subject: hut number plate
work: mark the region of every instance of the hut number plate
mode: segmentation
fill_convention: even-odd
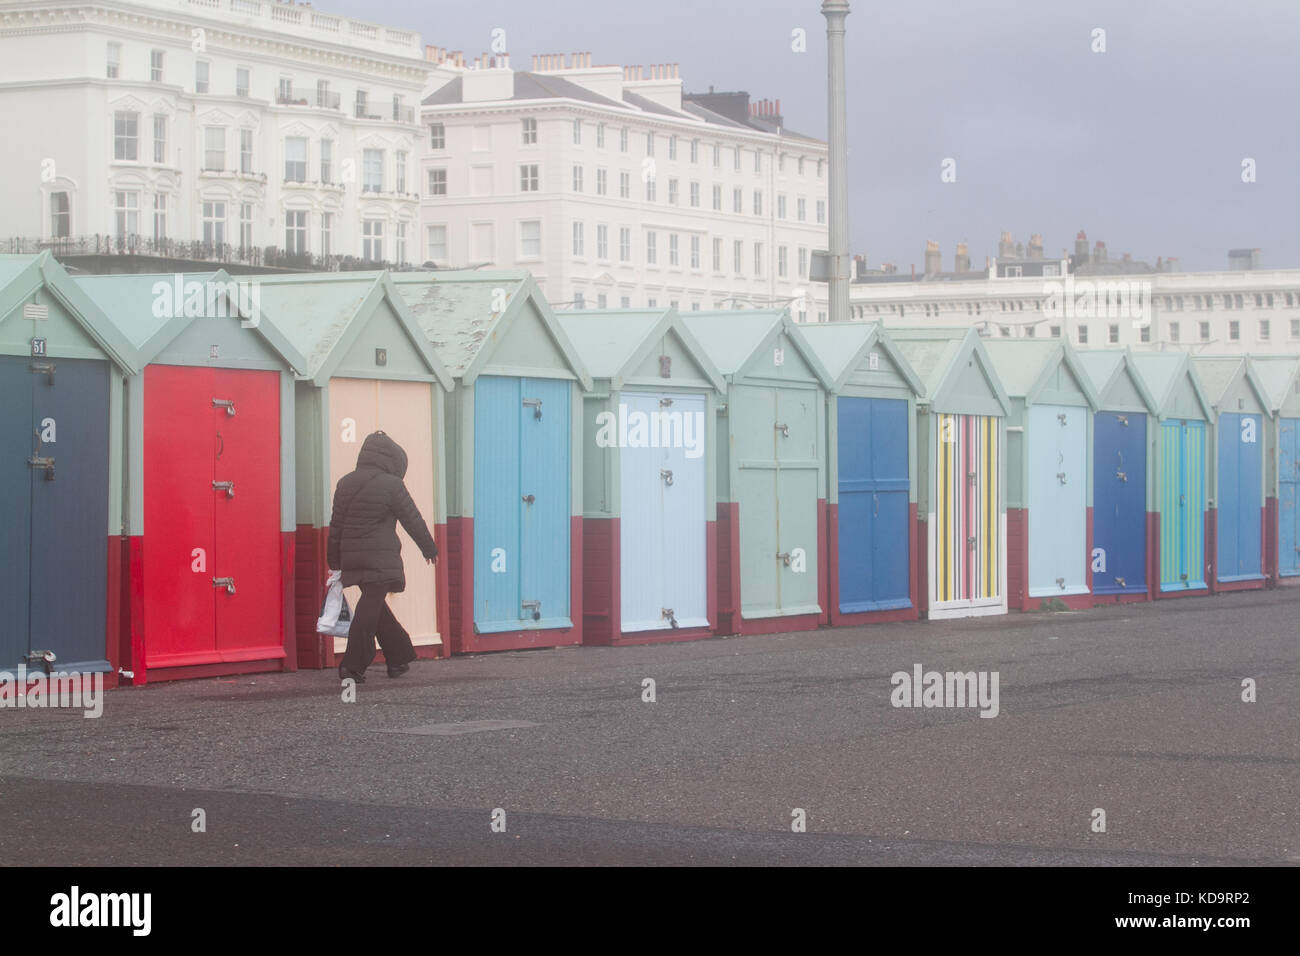
[[[36,357],[43,357],[47,355],[46,346],[46,338],[42,337],[36,337],[31,340],[31,356]]]

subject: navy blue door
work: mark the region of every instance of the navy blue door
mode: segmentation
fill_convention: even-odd
[[[1100,594],[1143,593],[1146,588],[1146,506],[1147,416],[1143,414],[1100,412],[1095,415],[1094,440],[1094,551],[1092,556],[1093,592]]]
[[[11,356],[0,356],[0,464],[0,614],[0,669],[12,670],[29,651],[31,504],[29,459],[34,453],[34,437],[32,433],[32,375],[29,359]]]
[[[908,432],[907,402],[903,399],[838,398],[838,555],[839,611],[845,613],[910,607],[908,511],[909,507]]]

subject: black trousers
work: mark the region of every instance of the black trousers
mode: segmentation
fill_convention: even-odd
[[[397,620],[386,602],[388,591],[384,586],[371,586],[361,587],[361,596],[354,609],[348,636],[347,648],[342,660],[343,667],[360,674],[375,660],[375,638],[384,653],[386,664],[396,666],[411,662],[417,657],[408,633]]]

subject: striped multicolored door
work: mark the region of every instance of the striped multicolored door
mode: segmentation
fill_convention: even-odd
[[[1279,437],[1278,538],[1278,574],[1287,576],[1300,575],[1300,494],[1300,419],[1283,417],[1280,421]]]
[[[1001,601],[1001,556],[999,552],[999,458],[998,421],[995,417],[942,414],[936,415],[936,488],[934,580],[935,604],[953,608],[994,605]]]
[[[1205,587],[1204,572],[1204,527],[1206,500],[1205,481],[1205,423],[1198,421],[1179,420],[1161,423],[1160,508],[1161,589],[1166,591]]]

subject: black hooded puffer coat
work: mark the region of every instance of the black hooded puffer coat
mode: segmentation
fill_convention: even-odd
[[[407,454],[393,439],[380,430],[367,436],[359,453],[356,469],[339,480],[334,495],[327,547],[327,560],[330,569],[341,570],[343,586],[384,585],[389,591],[400,592],[406,587],[396,525],[398,520],[427,559],[437,558],[437,549],[434,540],[403,482],[408,464]]]

